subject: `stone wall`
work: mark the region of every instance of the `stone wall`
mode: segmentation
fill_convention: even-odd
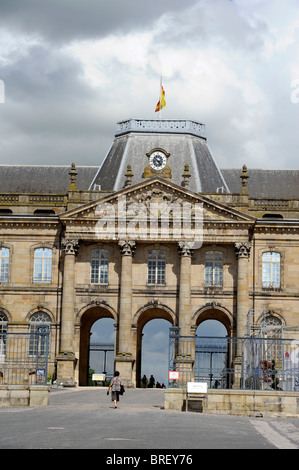
[[[46,406],[49,404],[50,388],[47,386],[33,386],[11,385],[0,385],[0,406]]]
[[[263,417],[299,417],[299,392],[268,391],[230,390],[209,390],[207,400],[201,396],[197,398],[193,395],[188,398],[188,410],[193,411],[202,411],[206,413],[217,414],[224,414],[250,416],[259,416],[261,413]],[[165,410],[172,410],[181,411],[185,410],[186,402],[186,389],[170,389],[165,390],[165,399],[164,406]]]

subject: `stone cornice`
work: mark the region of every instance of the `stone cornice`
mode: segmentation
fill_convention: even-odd
[[[13,217],[2,217],[0,220],[0,227],[8,228],[7,227],[31,229],[40,229],[47,228],[56,229],[61,224],[57,217],[45,218],[41,219],[36,217],[25,218]]]

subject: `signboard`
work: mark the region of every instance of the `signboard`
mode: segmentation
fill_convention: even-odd
[[[171,380],[179,380],[180,376],[180,372],[178,371],[169,371],[168,374],[168,379]]]
[[[188,393],[192,393],[207,394],[208,392],[208,384],[205,382],[187,382],[187,391]]]
[[[105,381],[105,374],[92,374],[92,380],[95,381]]]

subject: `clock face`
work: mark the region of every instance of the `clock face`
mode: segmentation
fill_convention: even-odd
[[[157,151],[150,156],[150,163],[151,167],[155,170],[160,170],[164,168],[166,166],[166,162],[167,162],[165,154],[161,152]]]

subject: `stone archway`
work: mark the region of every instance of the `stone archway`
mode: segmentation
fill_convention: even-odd
[[[230,336],[232,335],[233,327],[233,315],[225,307],[211,303],[212,304],[207,304],[202,307],[193,315],[192,322],[192,327],[195,333],[197,327],[205,320],[216,320],[223,324],[227,331],[227,335]]]
[[[135,382],[137,387],[140,387],[141,364],[142,360],[142,331],[145,325],[150,321],[156,319],[164,319],[170,322],[170,324],[175,325],[176,323],[176,317],[174,313],[171,309],[164,305],[158,304],[151,304],[145,306],[137,312],[134,318],[134,323],[136,327],[136,364],[135,369],[136,375]]]
[[[86,308],[81,314],[80,319],[80,343],[79,350],[80,348],[79,357],[79,385],[83,386],[88,384],[89,354],[90,340],[90,331],[93,324],[98,320],[104,318],[113,318],[116,322],[116,317],[114,312],[109,306],[98,304],[100,305],[91,305]]]
[[[229,339],[233,330],[233,315],[224,307],[219,304],[213,303],[209,303],[198,310],[193,317],[193,324],[194,334],[196,334],[196,330],[198,326],[209,320],[213,320],[219,323],[224,327],[220,335],[213,335],[212,331],[207,335],[196,335],[196,341],[194,363],[194,374],[195,380],[208,382],[209,388],[226,388],[229,378],[222,372],[227,369],[232,360],[232,345]]]

